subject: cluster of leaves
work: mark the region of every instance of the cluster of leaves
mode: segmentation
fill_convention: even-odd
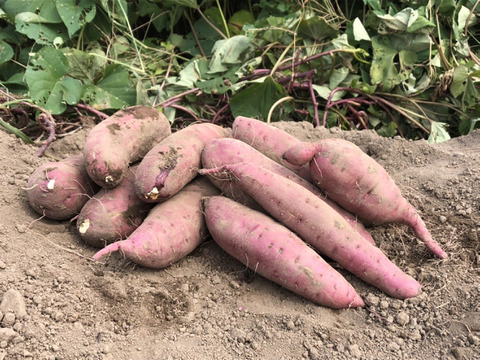
[[[55,116],[67,116],[71,110],[83,104],[89,109],[108,113],[133,104],[152,104],[163,108],[171,122],[199,121],[230,122],[238,114],[267,120],[306,120],[318,125],[374,129],[383,136],[400,135],[411,139],[428,138],[432,143],[467,133],[480,126],[480,94],[478,88],[480,76],[477,6],[475,0],[412,0],[333,2],[326,0],[252,0],[245,2],[203,0],[0,0],[0,79],[2,83],[0,109],[18,110],[21,104],[30,103]]]

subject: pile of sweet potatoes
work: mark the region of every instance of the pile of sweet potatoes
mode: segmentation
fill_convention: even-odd
[[[210,236],[227,253],[259,274],[316,303],[334,308],[362,307],[365,303],[351,284],[331,265],[334,261],[345,270],[396,298],[404,299],[417,296],[421,285],[394,264],[378,247],[361,221],[373,224],[396,222],[407,224],[435,255],[443,259],[448,256],[432,238],[420,216],[401,194],[399,189],[384,169],[352,143],[344,140],[327,139],[314,143],[304,143],[283,131],[254,119],[238,117],[230,129],[207,123],[195,124],[172,133],[169,122],[159,110],[142,106],[135,106],[119,111],[93,128],[87,136],[82,155],[42,165],[31,175],[27,189],[28,200],[35,211],[50,219],[75,221],[79,237],[89,245],[100,248],[94,256],[95,260],[117,251],[130,260],[143,266],[157,269],[164,268],[185,257]]]

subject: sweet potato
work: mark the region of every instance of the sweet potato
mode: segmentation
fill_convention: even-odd
[[[444,259],[448,257],[446,253],[432,237],[416,210],[402,195],[400,190],[394,181],[382,166],[353,143],[342,139],[325,139],[315,143],[299,143],[285,152],[284,156],[286,160],[298,164],[310,162],[310,170],[315,183],[320,189],[324,190],[328,197],[366,221],[376,224],[395,222],[405,224],[411,228],[419,239],[423,241],[428,249],[439,258]]]
[[[51,219],[58,220],[65,220],[71,218],[80,212],[81,209],[99,187],[89,178],[83,163],[83,158],[81,155],[67,158],[57,162],[48,162],[43,164],[32,173],[27,184],[27,196],[30,204],[35,211]]]
[[[362,223],[357,220],[356,217],[346,211],[329,199],[313,184],[307,181],[292,171],[274,161],[247,144],[239,140],[232,138],[224,138],[222,139],[215,139],[206,145],[202,154],[202,167],[207,169],[240,162],[251,162],[289,179],[306,188],[333,208],[356,230],[368,241],[374,244],[374,240],[370,234],[365,228]],[[228,175],[222,178],[222,174],[213,174],[208,176],[212,182],[231,198],[244,204],[252,208],[258,208],[259,205],[254,203],[251,198],[240,190],[234,181],[232,182],[228,181]]]
[[[77,219],[77,229],[82,239],[88,244],[95,247],[103,247],[112,242],[128,237],[142,222],[147,215],[152,206],[144,202],[135,195],[133,183],[137,166],[132,166],[125,174],[120,184],[112,189],[103,188],[88,201],[81,210]]]
[[[197,175],[197,171],[201,163],[201,153],[205,145],[211,140],[217,138],[230,136],[229,130],[213,124],[207,123],[203,123],[189,126],[172,134],[158,144],[149,151],[140,163],[138,174],[135,184],[136,194],[147,202],[160,202],[169,198],[179,191]]]
[[[199,172],[202,174],[219,172],[226,169],[237,180],[240,188],[255,199],[270,215],[289,228],[320,252],[334,260],[346,269],[365,281],[377,287],[391,296],[402,299],[417,296],[420,286],[417,281],[403,272],[385,256],[383,252],[366,240],[347,223],[338,213],[308,190],[286,178],[251,163],[238,163],[215,169],[204,169]]]
[[[279,223],[262,213],[251,209],[223,196],[205,197],[203,202],[206,224],[211,235],[221,248],[248,267],[268,279],[316,303],[333,308],[361,307],[365,303],[349,283],[311,248],[296,235]]]
[[[164,268],[181,259],[193,251],[208,235],[201,206],[201,198],[205,196],[218,195],[218,190],[205,178],[200,178],[185,186],[182,190],[166,201],[155,205],[142,224],[125,240],[116,242],[109,245],[95,254],[93,259],[97,260],[108,254],[119,251],[128,259],[143,266],[151,268]]]
[[[300,141],[299,139],[278,128],[258,120],[241,116],[237,116],[232,125],[232,133],[233,137],[242,141],[248,144],[271,159],[295,172],[307,181],[311,181],[311,175],[308,166],[297,166],[285,161],[282,157],[285,151]]]
[[[138,161],[155,145],[164,138],[171,134],[170,124],[166,117],[156,109],[144,106],[134,106],[118,111],[109,118],[96,125],[88,134],[84,147],[84,161],[89,176],[99,185],[106,188],[113,188],[121,182],[130,164]]]

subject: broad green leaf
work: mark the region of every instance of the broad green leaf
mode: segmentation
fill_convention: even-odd
[[[93,83],[100,77],[107,62],[105,55],[101,49],[93,49],[88,53],[76,49],[74,49],[65,54],[69,64],[69,68],[68,75],[78,79],[82,79],[85,81]],[[94,56],[93,53],[100,55],[101,56]]]
[[[467,68],[463,65],[459,65],[461,66],[456,67],[453,74],[453,78],[452,83],[450,87],[450,91],[452,95],[456,98],[461,94],[464,92],[468,76],[468,72]]]
[[[253,84],[233,96],[230,101],[230,108],[234,117],[241,116],[266,119],[269,111],[275,102],[285,96],[285,91],[282,86],[277,83],[270,77],[266,77],[263,82]]]
[[[324,18],[316,16],[312,16],[304,20],[299,24],[298,28],[298,32],[301,36],[312,39],[318,42],[328,39],[333,39],[339,34],[338,30],[326,22]]]
[[[91,22],[94,18],[96,13],[96,6],[94,0],[56,0],[56,8],[60,17],[67,28],[70,38],[80,29],[87,23]]]
[[[60,114],[65,110],[68,104],[76,104],[79,100],[82,88],[82,84],[78,80],[65,76],[68,71],[68,63],[66,57],[61,51],[51,47],[44,47],[36,54],[31,59],[31,63],[27,68],[25,74],[26,82],[29,88],[30,96],[36,103],[50,111],[54,114]]]
[[[394,137],[397,133],[397,126],[395,122],[391,121],[390,121],[387,123],[382,125],[377,131],[377,132],[380,136],[389,137]]]
[[[415,63],[416,59],[416,53],[408,50],[398,50],[392,47],[392,40],[393,36],[376,36],[372,38],[372,46],[374,54],[370,71],[370,75],[372,84],[381,84],[384,91],[389,91],[395,86],[408,79]]]
[[[195,84],[198,88],[206,93],[215,94],[223,94],[232,89],[232,85],[237,82],[239,77],[237,75],[237,68],[235,67],[220,76],[217,76],[212,79],[206,80],[198,80]]]
[[[439,5],[438,6],[438,12],[444,16],[453,17],[456,6],[456,1],[454,0],[441,0]]]
[[[20,19],[16,19],[15,23],[17,31],[25,35],[29,38],[36,41],[38,44],[45,45],[52,45],[56,42],[58,42],[58,38],[61,38],[64,43],[68,38],[67,30],[63,24],[53,23],[45,23],[25,22]]]
[[[109,65],[106,69],[103,77],[97,84],[85,86],[82,96],[82,101],[89,104],[94,108],[99,110],[114,109],[119,109],[126,106],[135,105],[136,101],[136,90],[135,86],[130,79],[127,71],[121,67],[116,65]]]
[[[320,85],[312,84],[312,86],[315,92],[321,97],[327,101],[332,91],[328,86],[324,85]],[[337,91],[333,96],[331,100],[334,101],[341,99],[344,94],[345,96],[345,91]]]
[[[445,128],[447,124],[443,123],[437,122],[432,122],[431,124],[430,133],[428,138],[428,142],[431,144],[438,143],[449,140],[451,138]]]
[[[411,33],[420,32],[428,33],[436,26],[424,17],[419,15],[417,10],[410,8],[406,8],[392,16],[391,14],[377,15],[381,22],[378,29],[379,34],[387,34],[407,32]]]
[[[379,14],[383,14],[385,13],[381,6],[381,3],[377,0],[363,0],[363,2],[371,7],[377,15]]]
[[[237,35],[243,34],[243,27],[246,23],[250,24],[254,24],[255,20],[254,16],[250,11],[244,10],[240,10],[238,11],[232,15],[228,21],[228,26],[229,30],[232,34]]]
[[[370,41],[371,39],[368,33],[359,18],[358,17],[354,19],[353,24],[353,32],[354,40],[359,41],[363,40]]]
[[[0,64],[4,63],[12,59],[14,55],[14,52],[11,46],[6,42],[2,40],[0,40]]]
[[[3,10],[7,13],[15,16],[21,13],[31,13],[35,14],[44,19],[49,23],[60,23],[61,19],[56,9],[55,1],[49,0],[8,0],[4,2]]]
[[[232,65],[243,64],[254,56],[254,47],[249,38],[243,35],[238,35],[228,39],[220,40],[216,42],[212,50],[212,55],[209,67],[209,73],[211,74],[224,72],[229,70]]]

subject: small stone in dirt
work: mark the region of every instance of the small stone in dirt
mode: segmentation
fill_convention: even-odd
[[[7,312],[3,317],[1,324],[3,327],[7,327],[12,328],[15,323],[16,318],[14,313],[12,312]]]
[[[295,328],[295,323],[291,320],[289,321],[288,321],[286,325],[287,327],[287,329],[292,330]]]
[[[380,300],[379,297],[374,295],[375,294],[369,293],[366,298],[367,303],[371,305],[372,306],[376,306],[378,305]]]
[[[472,331],[480,331],[480,312],[467,312],[465,317],[463,321],[466,326]]]
[[[405,311],[401,311],[396,315],[395,319],[398,324],[402,326],[403,326],[409,323],[410,319],[409,315]]]
[[[0,328],[0,343],[2,343],[8,345],[9,342],[13,339],[18,336],[18,333],[15,331],[11,329],[7,328]]]
[[[442,215],[442,216],[439,217],[439,221],[442,223],[445,223],[447,221],[447,217],[446,217]]]
[[[26,308],[24,299],[21,293],[14,289],[10,289],[4,293],[2,301],[0,304],[0,311],[4,313],[11,312],[15,313],[17,317],[21,318],[22,317],[26,316]]]
[[[389,302],[385,300],[381,300],[383,301],[380,301],[379,306],[381,309],[387,309],[389,306]]]
[[[452,353],[456,360],[464,360],[467,358],[466,355],[465,349],[458,347],[456,347],[452,349]]]
[[[358,345],[356,344],[350,344],[347,349],[352,357],[357,359],[362,357],[362,353]]]
[[[6,269],[6,264],[2,261],[0,259],[0,270],[2,270]]]

